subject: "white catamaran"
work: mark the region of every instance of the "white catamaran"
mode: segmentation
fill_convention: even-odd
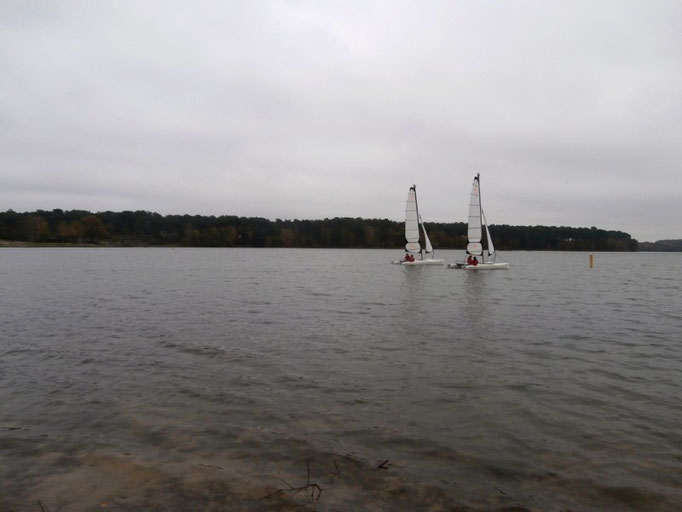
[[[483,210],[481,206],[480,191],[480,173],[477,173],[473,181],[472,189],[470,198],[468,222],[468,243],[466,251],[467,260],[465,262],[448,264],[448,268],[456,268],[472,270],[482,270],[505,269],[509,268],[509,263],[496,263],[496,254]],[[485,228],[487,247],[484,252],[482,241],[482,226],[486,227]]]
[[[405,259],[392,261],[394,264],[411,265],[443,265],[444,261],[441,259],[434,259],[434,250],[429,239],[426,229],[418,210],[416,190],[416,184],[409,189],[406,205],[405,214],[405,236],[406,240],[405,249]],[[424,238],[424,248],[420,243],[420,227],[423,232]],[[430,254],[430,258],[424,258],[425,254]],[[419,259],[415,259],[415,254],[419,254]]]

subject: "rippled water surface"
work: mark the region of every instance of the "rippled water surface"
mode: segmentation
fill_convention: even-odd
[[[526,510],[682,510],[682,254],[597,253],[591,270],[586,253],[507,253],[501,256],[512,264],[508,271],[477,272],[389,265],[401,251],[238,249],[0,249],[0,510]],[[453,262],[462,252],[442,251],[439,256]]]

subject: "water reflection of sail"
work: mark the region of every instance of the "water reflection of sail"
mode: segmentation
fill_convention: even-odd
[[[428,291],[427,286],[428,282],[422,272],[407,272],[402,275],[401,293],[402,303],[412,309],[419,309],[425,295]]]
[[[469,324],[466,330],[473,333],[479,333],[478,336],[485,336],[486,328],[485,322],[489,319],[488,308],[489,296],[487,283],[489,278],[489,274],[483,273],[479,274],[475,273],[465,273],[464,292],[465,297],[464,304],[464,318]]]

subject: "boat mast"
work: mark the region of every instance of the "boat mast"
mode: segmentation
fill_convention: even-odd
[[[418,226],[420,226],[421,224],[418,208],[418,203],[416,189],[416,184],[414,184],[410,189],[414,191],[415,199],[415,207]],[[423,252],[423,248],[420,242],[420,257],[423,261],[424,257]],[[423,226],[422,225],[422,230],[423,230]]]

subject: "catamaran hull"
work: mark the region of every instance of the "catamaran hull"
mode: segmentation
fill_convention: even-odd
[[[477,265],[468,265],[464,263],[451,263],[453,264],[448,264],[448,268],[452,268],[468,270],[491,270],[508,269],[510,265],[507,263],[480,263]]]
[[[426,260],[418,260],[411,262],[400,260],[395,260],[391,263],[396,264],[410,266],[436,265],[443,265],[445,260],[439,259],[428,259]]]

